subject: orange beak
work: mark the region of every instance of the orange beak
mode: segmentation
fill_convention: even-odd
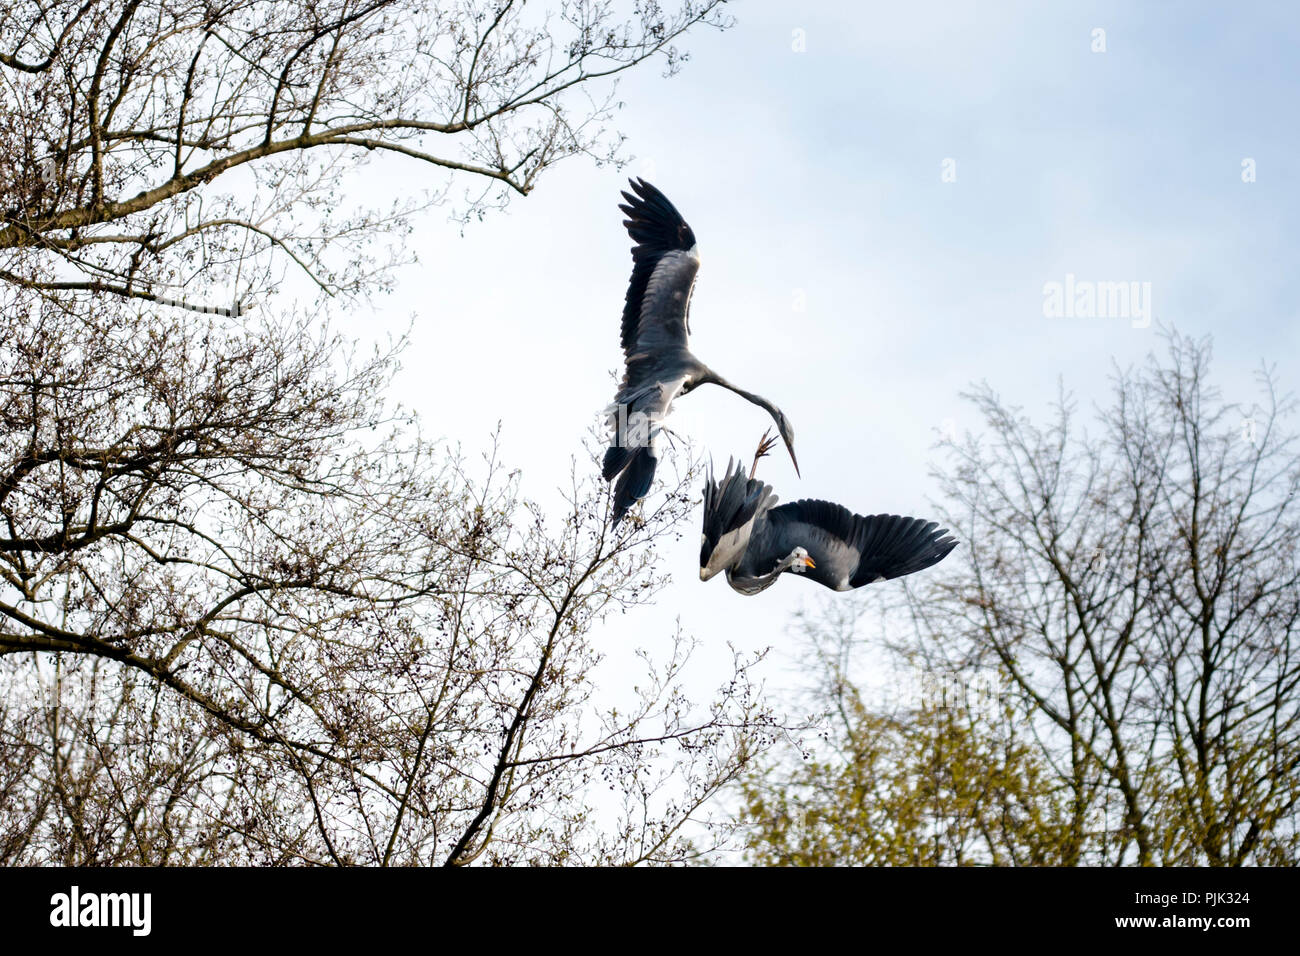
[[[806,558],[805,557],[804,561],[807,567],[812,568],[816,567],[814,560],[810,556]]]

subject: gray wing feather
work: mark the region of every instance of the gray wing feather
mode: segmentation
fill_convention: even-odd
[[[621,343],[627,361],[621,392],[633,390],[655,380],[680,373],[687,357],[689,304],[700,261],[693,232],[675,208],[654,186],[642,180],[630,180],[633,193],[623,192],[627,203],[619,207],[630,217],[623,224],[636,243],[632,250],[634,265],[628,288],[622,320]]]

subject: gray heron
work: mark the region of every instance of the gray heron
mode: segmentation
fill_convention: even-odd
[[[783,411],[766,399],[732,384],[696,358],[688,347],[690,299],[701,260],[694,233],[673,205],[658,189],[641,179],[629,180],[633,193],[621,192],[627,202],[619,207],[628,217],[623,224],[636,244],[632,249],[634,264],[622,317],[621,343],[625,356],[625,373],[613,404],[606,409],[615,435],[603,461],[602,476],[607,482],[616,478],[611,524],[617,524],[634,502],[649,493],[658,460],[657,439],[674,400],[705,384],[714,384],[730,390],[767,411],[774,420],[798,473],[793,444],[793,430]]]
[[[857,515],[837,503],[806,499],[778,506],[772,487],[754,477],[758,461],[773,444],[764,435],[748,479],[739,463],[729,460],[727,472],[719,483],[710,474],[705,487],[700,576],[704,582],[723,570],[731,587],[744,595],[757,594],[773,584],[784,571],[804,576],[838,592],[924,570],[946,557],[958,543],[934,522],[895,515]]]

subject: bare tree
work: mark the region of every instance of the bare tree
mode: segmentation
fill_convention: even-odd
[[[0,18],[0,78],[16,107],[0,120],[0,675],[0,860],[23,863],[271,863],[668,862],[698,855],[729,830],[696,831],[713,797],[770,738],[768,717],[740,659],[710,703],[692,704],[679,690],[692,642],[679,634],[668,654],[646,654],[636,695],[613,706],[596,695],[595,623],[651,599],[663,582],[653,544],[685,516],[689,466],[660,507],[619,538],[607,532],[606,492],[585,450],[563,508],[546,511],[521,496],[518,476],[492,451],[479,467],[420,438],[418,420],[383,401],[402,343],[369,354],[334,335],[322,315],[273,296],[285,264],[311,277],[322,295],[367,295],[384,281],[412,205],[335,217],[349,169],[383,151],[439,168],[450,182],[478,182],[458,212],[477,215],[507,192],[528,193],[543,169],[570,154],[610,155],[611,87],[592,84],[659,54],[670,73],[683,57],[672,45],[692,24],[720,22],[716,2],[642,6],[625,22],[605,3],[569,2],[551,15],[520,4],[37,2],[7,6]]]
[[[879,613],[877,638],[862,634],[860,604],[834,607],[805,622],[808,672],[818,675],[808,706],[824,714],[822,739],[761,763],[744,781],[749,853],[758,861],[782,863],[1007,863],[1188,865],[1295,864],[1300,857],[1296,812],[1300,791],[1300,662],[1297,658],[1300,618],[1300,455],[1286,422],[1295,405],[1276,391],[1271,369],[1260,369],[1258,404],[1225,404],[1209,382],[1210,344],[1169,332],[1167,355],[1115,374],[1112,402],[1096,411],[1094,431],[1083,430],[1072,402],[1063,395],[1049,424],[1039,426],[983,385],[968,394],[984,421],[984,431],[945,444],[943,520],[963,543],[941,573],[910,579],[899,603],[871,602]],[[894,706],[862,683],[859,654],[867,646],[879,651],[873,663],[918,691]]]
[[[490,455],[479,473],[418,439],[407,420],[385,416],[381,402],[391,355],[362,360],[305,325],[265,325],[214,318],[177,324],[143,312],[131,322],[97,327],[59,314],[45,314],[5,341],[0,402],[6,434],[0,500],[4,679],[3,745],[11,776],[5,838],[15,859],[71,862],[467,862],[474,859],[666,860],[688,850],[680,829],[762,743],[768,721],[740,662],[711,708],[693,708],[677,689],[690,646],[683,638],[667,659],[650,658],[637,700],[604,710],[594,707],[592,626],[612,611],[634,608],[659,590],[653,543],[685,518],[693,472],[633,533],[614,539],[594,457],[583,460],[563,514],[548,514],[518,496],[517,477]],[[640,801],[636,825],[627,831],[590,818],[591,784],[603,772],[618,791]]]
[[[984,386],[970,396],[988,426],[986,434],[947,445],[954,464],[943,476],[950,520],[967,546],[965,572],[934,577],[913,590],[911,607],[923,653],[931,666],[955,673],[983,664],[1002,670],[1033,716],[1042,747],[1070,795],[1071,861],[1222,865],[1294,861],[1300,845],[1294,819],[1300,788],[1300,710],[1296,704],[1300,630],[1300,455],[1285,422],[1295,403],[1277,392],[1271,370],[1260,370],[1258,405],[1225,404],[1209,381],[1210,344],[1170,332],[1167,356],[1136,370],[1116,371],[1111,407],[1098,411],[1096,433],[1081,432],[1070,399],[1062,397],[1050,426],[1037,427]]]
[[[948,681],[905,658],[889,654],[887,646],[865,633],[868,602],[855,599],[827,603],[815,612],[798,616],[800,673],[807,683],[797,694],[799,703],[815,717],[819,733],[798,738],[797,745],[775,748],[752,766],[739,782],[747,859],[763,865],[875,866],[1061,865],[1068,845],[1060,788],[1025,722],[1025,713],[994,679]]]
[[[617,103],[609,78],[657,56],[671,74],[686,56],[674,45],[692,25],[725,25],[720,0],[683,0],[671,10],[658,3],[637,4],[627,19],[606,2],[571,0],[549,10],[506,0],[462,0],[433,4],[393,0],[23,0],[0,9],[0,79],[9,108],[0,124],[0,279],[34,291],[77,291],[227,310],[267,300],[285,266],[292,266],[328,295],[367,293],[383,280],[395,248],[373,240],[384,231],[399,237],[418,201],[408,198],[385,210],[349,208],[344,173],[378,154],[399,155],[429,168],[435,198],[456,179],[468,184],[458,215],[478,215],[510,193],[528,194],[545,168],[578,153],[609,161],[621,140],[609,125]]]

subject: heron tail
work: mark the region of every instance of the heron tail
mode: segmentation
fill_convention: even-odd
[[[615,470],[614,474],[621,472],[615,485],[613,511],[610,524],[617,525],[636,501],[644,497],[650,490],[657,465],[657,459],[651,447],[625,448],[616,446],[610,448],[606,453],[605,473],[611,477],[610,470],[611,453],[618,451],[628,453],[625,467]]]
[[[605,454],[602,470],[602,479],[608,482],[625,469],[637,448],[618,444],[609,446]]]

